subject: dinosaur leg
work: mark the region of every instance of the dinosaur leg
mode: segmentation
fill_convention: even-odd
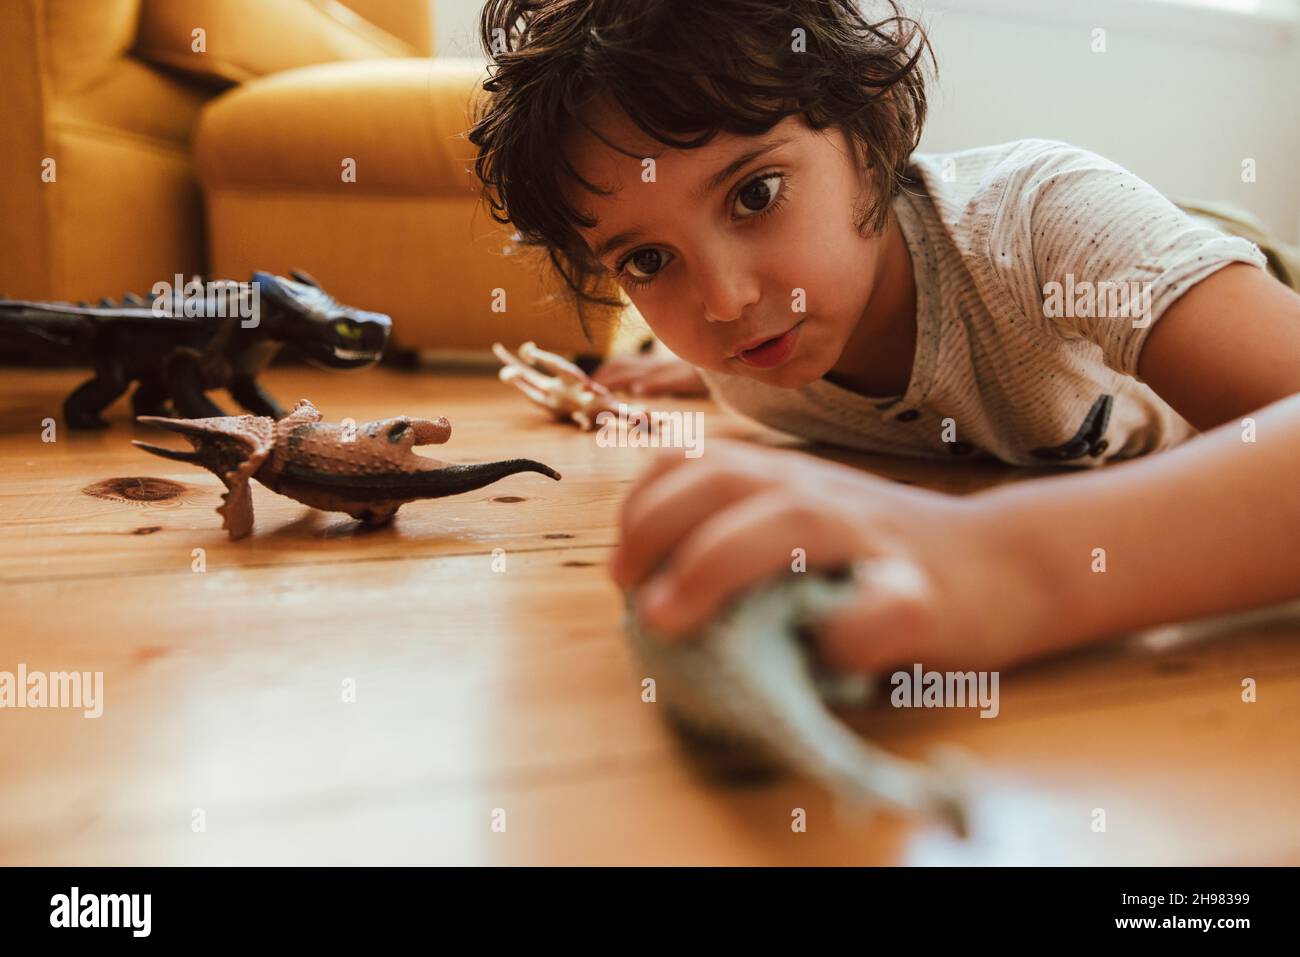
[[[64,403],[64,417],[69,427],[76,429],[95,429],[106,428],[108,424],[99,414],[125,392],[129,384],[121,363],[115,359],[97,360],[95,376],[81,385],[68,396]]]
[[[369,528],[376,528],[388,524],[393,518],[399,506],[374,506],[352,511],[350,513],[352,517],[361,521],[363,525]]]
[[[168,407],[166,387],[161,378],[148,378],[140,381],[132,395],[132,408],[134,416],[147,415],[168,416],[170,412]]]
[[[179,350],[168,359],[165,369],[165,378],[168,391],[179,415],[186,418],[197,418],[225,416],[226,412],[206,395],[201,368],[197,356]]]
[[[250,413],[261,416],[268,416],[277,419],[285,417],[286,411],[252,376],[237,376],[232,378],[228,390],[237,403]]]

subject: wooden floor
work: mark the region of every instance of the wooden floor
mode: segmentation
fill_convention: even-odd
[[[149,456],[128,444],[152,431],[129,424],[125,401],[111,410],[112,429],[41,442],[41,423],[83,375],[69,371],[0,369],[0,671],[103,671],[104,713],[96,720],[68,710],[0,709],[0,864],[454,863],[485,864],[1299,863],[1300,628],[1255,626],[1212,641],[1172,643],[1133,638],[1001,675],[1001,715],[988,721],[973,711],[868,709],[854,723],[886,747],[912,756],[951,742],[970,753],[974,832],[966,843],[892,817],[862,823],[837,817],[827,798],[794,778],[749,787],[716,782],[685,755],[654,708],[640,701],[640,679],[620,629],[620,598],[604,571],[622,493],[651,452],[597,447],[592,435],[551,423],[512,390],[486,375],[378,370],[350,376],[277,366],[266,381],[283,402],[309,396],[329,420],[447,414],[454,426],[449,444],[424,451],[456,462],[528,455],[560,470],[561,483],[526,473],[458,498],[406,505],[390,527],[366,533],[345,516],[316,512],[255,486],[256,533],[232,544],[218,526],[219,480],[204,471]],[[836,453],[885,475],[958,493],[1027,476],[993,467],[931,465]],[[704,402],[672,406],[705,411],[705,439],[757,433]],[[1240,702],[1242,678],[1257,679],[1258,703]],[[791,832],[792,808],[807,810],[807,833]],[[204,549],[206,572],[193,571],[194,549]],[[504,549],[506,571],[492,571],[495,550]],[[1096,808],[1105,809],[1105,832],[1093,831]],[[345,682],[356,686],[356,703],[342,702]],[[180,483],[174,495],[145,478]]]

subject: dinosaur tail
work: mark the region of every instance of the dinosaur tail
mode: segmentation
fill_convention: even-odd
[[[775,646],[756,646],[750,650],[764,652],[783,667],[754,668],[748,675],[748,693],[769,718],[763,739],[790,766],[818,782],[851,810],[867,810],[881,806],[940,819],[961,837],[969,830],[960,755],[951,750],[928,763],[915,762],[877,747],[841,720],[828,706],[828,695],[845,704],[862,704],[872,696],[871,682],[843,682],[836,690],[814,677],[811,657],[796,645],[784,640]],[[793,624],[808,627],[854,595],[857,581],[870,572],[863,570],[857,576],[807,579],[788,584]],[[763,634],[759,619],[772,616],[772,609],[754,603],[738,620],[738,626],[753,635]]]
[[[494,483],[510,475],[525,472],[536,472],[558,481],[562,475],[550,467],[530,459],[518,458],[484,463],[462,464],[452,464],[437,469],[421,471],[415,476],[424,497],[443,497],[475,490]]]
[[[968,831],[966,802],[953,772],[955,759],[946,759],[937,764],[922,764],[894,755],[866,741],[831,713],[819,699],[803,699],[789,718],[789,732],[777,745],[785,750],[784,758],[793,767],[821,784],[850,808],[868,809],[882,806],[905,812],[920,813],[942,820],[958,835],[965,836]]]
[[[42,308],[41,304],[18,300],[0,300],[0,344],[13,347],[28,348],[49,356],[66,358],[69,351],[77,349],[88,328],[88,320],[85,315],[61,311],[57,308]]]

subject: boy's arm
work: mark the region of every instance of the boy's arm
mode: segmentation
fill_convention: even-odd
[[[1040,652],[1155,624],[1238,610],[1300,596],[1300,297],[1254,266],[1232,264],[1208,276],[1168,308],[1147,339],[1140,360],[1140,377],[1193,425],[1210,431],[1166,452],[1090,472],[996,488],[974,497],[992,521],[1028,554],[1053,607],[1053,622],[1042,630]]]
[[[1188,421],[1202,431],[1242,417],[1284,397],[1300,392],[1300,296],[1262,269],[1243,263],[1230,263],[1198,283],[1170,305],[1149,332],[1138,358],[1137,375]]]

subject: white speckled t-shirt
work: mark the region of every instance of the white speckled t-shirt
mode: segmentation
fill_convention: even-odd
[[[909,385],[903,396],[867,397],[823,379],[797,389],[781,389],[746,378],[700,370],[715,400],[741,414],[795,436],[873,452],[944,459],[993,457],[1012,464],[1094,466],[1106,460],[1129,458],[1176,444],[1195,434],[1195,429],[1136,376],[1138,356],[1147,335],[1168,306],[1195,283],[1232,261],[1267,265],[1258,246],[1190,217],[1140,178],[1092,152],[1056,141],[1026,140],[946,154],[913,154],[909,172],[922,183],[892,202],[914,266],[918,341]]]

